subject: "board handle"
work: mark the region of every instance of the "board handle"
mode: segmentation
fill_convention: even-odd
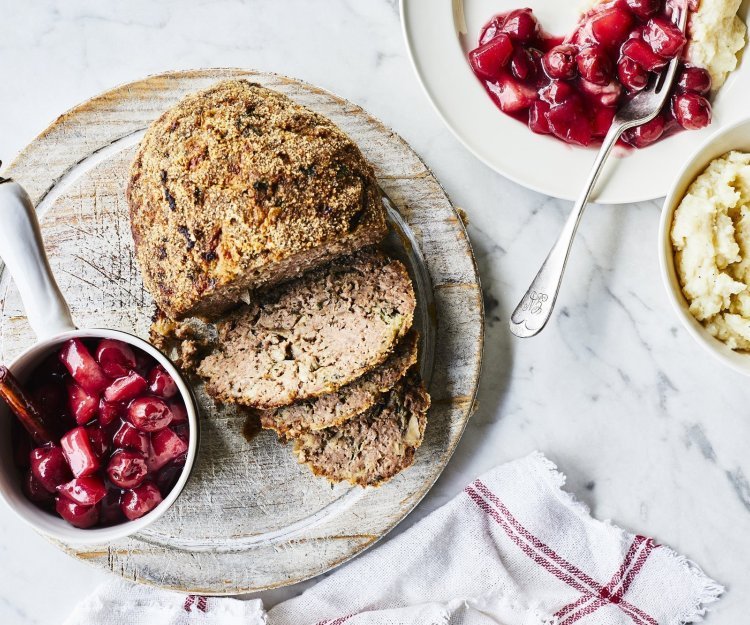
[[[76,329],[68,306],[53,276],[46,254],[35,209],[29,196],[21,185],[10,179],[0,179],[0,257],[5,263],[18,289],[30,324],[38,339],[44,339],[60,333]]]

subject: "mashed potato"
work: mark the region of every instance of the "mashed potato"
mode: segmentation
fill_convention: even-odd
[[[712,335],[723,341],[732,349],[750,350],[750,154],[733,151],[713,161],[691,186],[675,212],[671,234],[676,266],[683,292],[689,303],[691,314],[702,323]]]
[[[689,40],[686,56],[689,63],[706,69],[712,77],[713,90],[717,89],[723,85],[729,73],[738,66],[738,53],[745,47],[746,25],[737,14],[743,0],[700,0],[699,8],[691,17],[689,28]]]

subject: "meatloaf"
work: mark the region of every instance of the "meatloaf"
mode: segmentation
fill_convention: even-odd
[[[411,281],[403,264],[373,250],[366,250],[352,256],[335,260],[328,265],[274,289],[217,324],[217,338],[213,351],[200,362],[197,371],[206,381],[206,390],[217,400],[260,409],[276,408],[336,391],[382,363],[389,355],[398,341],[411,328],[416,301]]]
[[[332,121],[297,104],[283,94],[243,80],[229,80],[183,99],[154,122],[143,138],[132,165],[127,192],[135,250],[145,284],[160,309],[175,320],[192,315],[213,317],[242,300],[247,301],[252,290],[283,282],[331,259],[380,241],[387,231],[381,196],[372,168],[355,145]]]
[[[315,475],[323,476],[334,482],[345,481],[362,486],[376,486],[388,480],[413,463],[416,449],[421,445],[425,429],[430,399],[416,372],[412,372],[381,399],[379,403],[363,413],[337,426],[313,432],[304,432],[294,439],[294,451],[300,463],[307,464]]]
[[[401,340],[392,354],[380,365],[353,382],[332,393],[277,409],[261,412],[260,419],[263,428],[275,430],[280,436],[289,438],[298,436],[305,431],[315,431],[340,424],[372,407],[382,395],[393,387],[417,361],[417,333],[412,331]]]

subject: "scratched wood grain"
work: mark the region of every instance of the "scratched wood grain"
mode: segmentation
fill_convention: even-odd
[[[318,88],[277,75],[230,69],[180,72],[156,76],[112,90],[65,113],[23,151],[7,172],[25,186],[36,203],[46,196],[40,220],[52,267],[80,327],[117,327],[147,337],[154,302],[144,289],[133,252],[123,188],[135,146],[112,151],[95,166],[79,174],[76,164],[120,138],[140,130],[185,95],[229,77],[247,78],[279,91],[333,120],[357,142],[375,168],[378,178],[417,238],[433,283],[438,324],[435,345],[435,363],[430,391],[433,398],[425,440],[417,455],[415,465],[381,488],[361,490],[315,478],[267,431],[248,442],[242,436],[244,415],[231,408],[218,408],[197,388],[202,411],[200,457],[185,491],[165,517],[140,535],[111,544],[84,548],[60,544],[69,554],[134,580],[201,594],[238,594],[294,583],[327,571],[373,544],[408,514],[434,483],[452,454],[473,409],[482,354],[483,310],[477,271],[464,227],[436,178],[401,138],[355,105]],[[7,362],[34,340],[14,286],[4,270],[0,276],[0,355]]]

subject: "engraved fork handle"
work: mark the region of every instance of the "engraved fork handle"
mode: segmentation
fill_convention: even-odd
[[[531,285],[511,316],[510,329],[515,336],[522,338],[533,337],[543,329],[550,318],[555,305],[574,238],[585,208],[606,160],[619,137],[631,125],[626,123],[615,123],[611,127],[603,141],[583,191],[566,221],[564,227]]]

